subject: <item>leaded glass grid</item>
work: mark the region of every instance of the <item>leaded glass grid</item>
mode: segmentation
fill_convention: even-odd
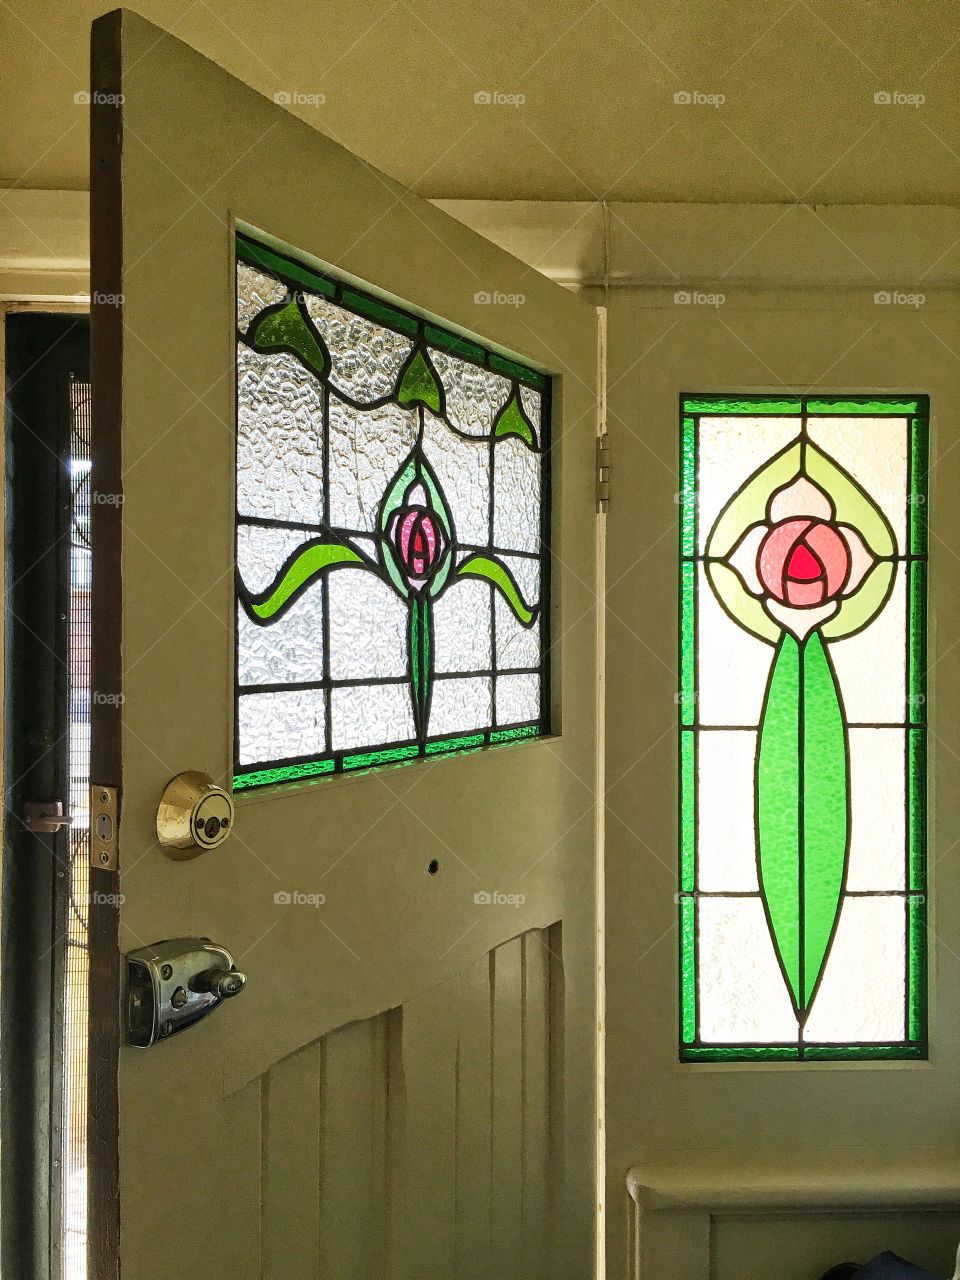
[[[244,234],[237,234],[236,698],[234,787],[239,790],[530,739],[549,730],[549,377],[527,366]]]
[[[928,398],[921,396],[815,396],[681,395],[679,791],[680,1056],[686,1062],[925,1058],[927,1053],[926,996],[926,638]]]

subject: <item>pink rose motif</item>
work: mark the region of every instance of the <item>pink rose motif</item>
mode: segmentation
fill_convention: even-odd
[[[762,599],[767,612],[774,620],[801,639],[837,611],[840,601],[856,591],[875,561],[859,533],[852,526],[835,523],[832,505],[826,494],[803,475],[774,494],[769,504],[767,521],[751,525],[727,560],[750,592]]]
[[[446,539],[442,526],[429,505],[427,495],[423,484],[416,484],[405,494],[405,504],[392,514],[387,533],[409,586],[414,593],[420,592],[433,576],[442,561],[446,548]]]

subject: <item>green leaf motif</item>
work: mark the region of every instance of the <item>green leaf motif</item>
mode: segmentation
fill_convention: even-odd
[[[248,333],[248,339],[259,352],[285,351],[295,355],[306,368],[322,378],[331,368],[330,357],[322,338],[313,323],[303,304],[294,299],[278,307],[265,310],[256,318]]]
[[[819,633],[813,632],[801,646],[790,632],[784,632],[774,663],[761,724],[756,764],[758,864],[761,891],[774,945],[799,1017],[810,1009],[836,928],[846,876],[848,837],[848,770],[847,737],[835,678]]]
[[[509,570],[496,559],[478,554],[469,557],[460,564],[457,570],[457,577],[475,577],[488,581],[499,590],[504,599],[522,625],[528,627],[532,625],[539,611],[539,605],[528,605],[524,599],[518,585]]]
[[[250,616],[262,622],[272,621],[296,600],[316,578],[332,569],[343,566],[354,566],[372,568],[360,554],[348,545],[328,542],[314,542],[296,552],[281,570],[274,582],[266,591],[256,596],[241,595],[245,608]]]
[[[419,404],[430,409],[436,414],[442,414],[444,410],[444,397],[441,383],[432,363],[424,350],[418,347],[413,352],[402,371],[396,396],[397,402],[403,407],[407,408]]]
[[[520,438],[531,450],[537,450],[537,440],[533,426],[523,408],[518,389],[515,385],[511,395],[498,414],[493,425],[493,433],[496,440],[512,437]]]

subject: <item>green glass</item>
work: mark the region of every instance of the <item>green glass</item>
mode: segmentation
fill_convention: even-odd
[[[283,782],[328,774],[334,771],[335,765],[333,760],[325,759],[317,761],[265,770],[236,774],[233,778],[233,790],[241,790],[270,785]]]
[[[531,386],[543,390],[547,384],[545,376],[529,368],[496,353],[491,353],[489,357],[489,367],[495,371],[517,379]]]
[[[425,752],[427,756],[440,754],[452,751],[462,751],[474,747],[478,748],[484,746],[485,738],[483,734],[471,734],[458,737],[429,742],[425,743]]]
[[[331,298],[335,296],[336,288],[333,282],[302,264],[272,251],[268,247],[246,238],[238,233],[236,240],[237,257],[253,266],[259,266],[283,276]]]
[[[696,567],[693,562],[685,561],[681,565],[680,690],[680,708],[681,724],[686,726],[694,723],[696,711],[695,684],[695,611]]]
[[[507,729],[495,730],[490,733],[490,739],[491,744],[509,743],[514,741],[541,736],[542,731],[538,725],[527,725]]]
[[[372,319],[412,336],[417,334],[419,326],[415,318],[391,307],[387,304],[369,295],[344,288],[342,296],[344,303],[358,312]]]
[[[927,755],[925,729],[912,729],[907,731],[907,818],[909,873],[909,890],[922,891],[926,888],[927,837],[926,804]]]
[[[351,771],[376,767],[381,765],[409,760],[417,756],[420,749],[414,744],[412,745],[373,752],[360,753],[344,756],[342,760],[342,767],[344,771]]]
[[[679,904],[682,960],[681,981],[682,1036],[684,1043],[688,1044],[696,1039],[697,1016],[696,1011],[696,947],[695,942],[696,920],[696,908],[695,899],[688,897],[682,897]]]
[[[740,396],[722,395],[694,396],[682,396],[682,413],[690,415],[745,416],[776,415],[797,415],[801,413],[802,403],[800,397],[787,397],[771,395],[744,395]]]
[[[681,730],[681,830],[680,835],[681,857],[680,883],[682,893],[692,893],[695,888],[695,861],[696,827],[695,802],[696,788],[696,736],[692,730]]]
[[[927,511],[928,491],[928,452],[929,446],[928,423],[926,415],[918,415],[911,424],[910,456],[911,489],[910,498],[910,552],[915,555],[926,555],[928,547]]]
[[[909,961],[908,982],[908,1034],[912,1040],[921,1041],[925,1039],[927,1023],[927,909],[926,898],[922,895],[908,897],[908,957]]]
[[[807,399],[806,412],[810,415],[837,416],[908,416],[917,413],[920,401],[916,398],[884,397],[862,396],[864,397],[832,397]]]
[[[813,398],[727,394],[681,397],[680,490],[679,784],[679,827],[681,1059],[690,1062],[920,1059],[926,1056],[926,775],[926,667],[928,402],[925,396],[820,396]],[[703,1045],[696,1042],[696,816],[698,713],[696,703],[696,567],[702,560],[714,595],[745,629],[777,646],[760,728],[755,776],[758,855],[762,897],[771,934],[798,1017],[798,1044]],[[803,1044],[801,1028],[829,956],[843,900],[848,822],[849,762],[843,700],[830,657],[830,644],[867,625],[885,604],[897,558],[905,555],[907,598],[905,738],[907,898],[907,996],[905,1041],[887,1044]],[[762,628],[759,602],[738,587],[724,561],[748,525],[765,520],[770,491],[786,484],[797,469],[796,441],[768,463],[761,484],[756,476],[731,496],[711,533],[709,556],[698,554],[696,515],[699,416],[752,416],[765,414],[796,417],[800,434],[804,415],[910,418],[907,547],[896,546],[887,516],[827,455],[808,441],[800,460],[809,479],[832,497],[836,520],[862,531],[879,559],[856,592],[829,618],[799,641],[787,630]]]
[[[680,497],[681,503],[681,555],[692,556],[696,553],[696,482],[695,467],[696,421],[692,418],[684,417],[682,430],[681,483]]]
[[[794,1046],[685,1046],[682,1050],[682,1060],[689,1062],[706,1062],[797,1061],[800,1055],[798,1047]]]
[[[453,355],[463,357],[475,363],[484,364],[486,356],[484,350],[471,343],[466,339],[450,333],[428,323],[425,327],[425,337],[429,343]]]

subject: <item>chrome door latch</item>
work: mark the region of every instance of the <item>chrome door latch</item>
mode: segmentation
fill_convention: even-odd
[[[64,811],[64,803],[58,799],[45,801],[31,800],[24,802],[21,816],[24,827],[31,832],[38,833],[51,834],[71,825],[71,818]]]
[[[236,970],[230,951],[206,938],[179,938],[165,941],[127,953],[127,1036],[129,1045],[145,1048],[192,1025],[216,1009],[223,1001],[240,993],[246,984],[246,976]]]

